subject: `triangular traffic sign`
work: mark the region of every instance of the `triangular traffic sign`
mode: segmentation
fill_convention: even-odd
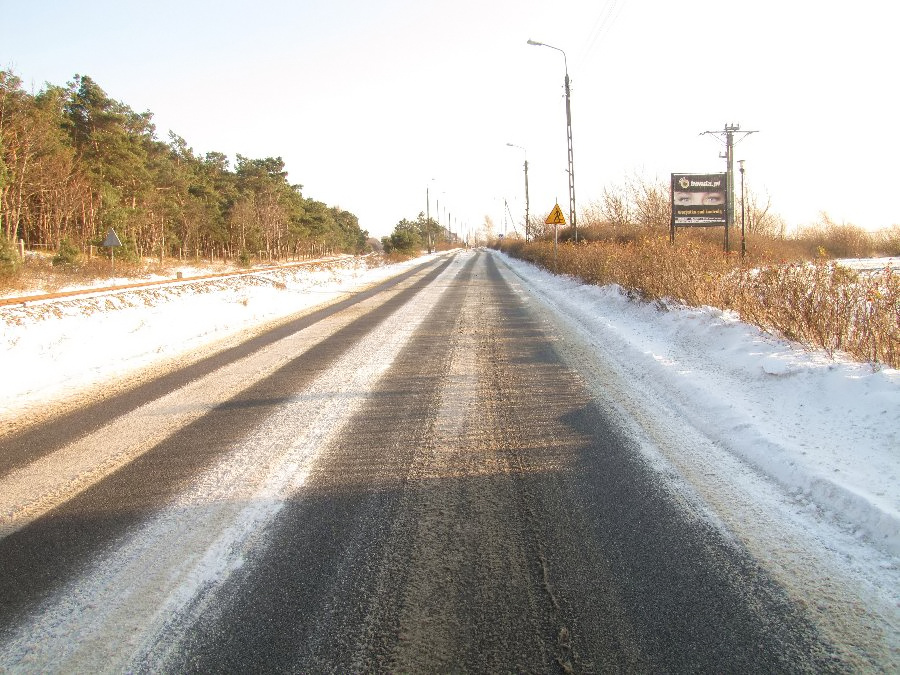
[[[112,228],[109,228],[106,238],[102,245],[102,246],[107,247],[121,247],[122,244],[118,237]]]
[[[564,216],[560,207],[557,203],[551,212],[547,217],[544,224],[562,225],[566,225],[566,221]]]

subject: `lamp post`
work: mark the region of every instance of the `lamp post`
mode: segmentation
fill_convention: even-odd
[[[527,150],[523,147],[511,143],[507,143],[507,146],[522,149],[525,154],[524,166],[525,188],[525,238],[528,242],[530,231],[530,223],[529,198],[528,175],[528,171]]]
[[[569,202],[570,222],[573,228],[575,241],[577,243],[578,237],[575,210],[575,191],[573,157],[572,127],[571,122],[570,91],[570,84],[567,66],[567,61],[565,52],[561,49],[548,44],[539,42],[529,39],[526,44],[537,46],[544,46],[553,49],[562,53],[564,59],[565,75],[564,86],[565,84],[566,107],[567,134],[568,152],[569,196]]]
[[[429,252],[430,254],[430,237],[428,237],[428,233],[430,230],[430,193],[429,195],[430,187],[430,183],[426,185],[426,236],[428,240],[428,244]]]
[[[745,202],[744,179],[745,170],[744,165],[744,160],[738,160],[741,179],[741,256],[744,257],[746,253],[745,232]]]
[[[428,249],[428,254],[432,253],[431,234],[430,204],[430,184],[436,180],[433,177],[426,186],[426,241]]]
[[[440,207],[440,200],[436,198],[436,221],[439,227],[441,226],[442,220],[441,212]],[[446,191],[441,191],[440,194],[445,196],[445,204],[444,213],[448,212],[447,211],[446,204]]]

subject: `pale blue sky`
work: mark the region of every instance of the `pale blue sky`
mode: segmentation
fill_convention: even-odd
[[[357,213],[362,226],[378,237],[389,232],[397,221],[425,210],[426,185],[445,224],[448,208],[454,229],[477,228],[489,214],[502,229],[504,198],[519,221],[524,210],[522,151],[505,146],[508,142],[527,147],[532,213],[547,213],[557,199],[567,215],[567,163],[562,54],[525,43],[530,38],[565,49],[571,81],[576,193],[579,211],[599,199],[603,187],[634,173],[667,181],[670,172],[725,170],[718,141],[699,133],[732,122],[760,131],[738,145],[735,157],[746,159],[748,187],[771,196],[774,208],[793,225],[815,221],[820,211],[871,228],[900,223],[900,208],[894,198],[900,145],[894,132],[896,64],[894,28],[900,23],[895,3],[878,0],[847,2],[664,0],[437,0],[224,1],[0,0],[0,67],[11,67],[35,92],[46,82],[63,85],[76,73],[89,75],[111,96],[138,111],[151,110],[161,140],[173,129],[198,152],[284,157],[292,182],[304,184],[304,194]]]

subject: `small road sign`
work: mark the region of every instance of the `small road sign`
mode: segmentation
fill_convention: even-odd
[[[121,247],[122,244],[117,235],[112,228],[109,228],[106,238],[102,245],[105,247]]]
[[[103,243],[103,247],[109,247],[111,259],[111,268],[114,272],[114,252],[116,247],[121,247],[122,243],[112,228],[109,228],[105,241]]]
[[[566,224],[566,220],[560,207],[557,202],[551,212],[547,217],[544,224],[553,225],[562,225]]]

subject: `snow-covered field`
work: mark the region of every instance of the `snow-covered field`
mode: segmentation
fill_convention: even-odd
[[[648,459],[680,489],[775,568],[775,575],[787,584],[813,584],[801,590],[805,596],[820,594],[823,605],[852,605],[840,586],[853,582],[853,594],[893,652],[893,663],[900,659],[900,373],[804,350],[740,322],[734,315],[713,309],[660,308],[629,301],[616,287],[589,287],[495,253],[507,279],[557,327],[560,351],[570,363],[581,364],[584,379],[628,430],[643,439]],[[423,260],[370,269],[359,259],[350,258],[316,267],[274,270],[201,282],[188,280],[170,285],[0,307],[0,431],[42,414],[56,404],[178,362],[188,354],[239,339],[284,316],[340,298],[350,292],[399,273]],[[800,579],[802,566],[810,578]]]

